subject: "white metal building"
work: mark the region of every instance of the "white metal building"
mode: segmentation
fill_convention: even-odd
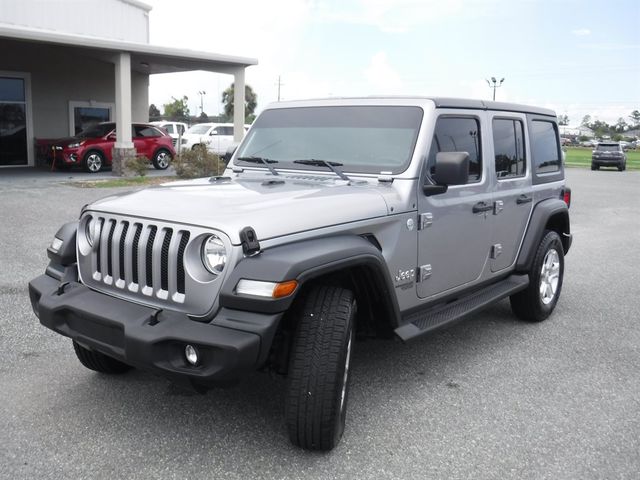
[[[0,133],[0,167],[35,165],[35,141],[74,135],[90,122],[111,120],[117,123],[117,138],[115,149],[132,149],[130,122],[135,121],[148,121],[148,87],[150,74],[201,70],[234,75],[235,86],[234,105],[244,105],[244,73],[247,66],[258,64],[255,59],[149,45],[149,14],[151,7],[137,0],[94,0],[72,1],[38,0],[0,0]],[[244,133],[244,110],[237,107],[234,117],[234,135],[238,141]]]

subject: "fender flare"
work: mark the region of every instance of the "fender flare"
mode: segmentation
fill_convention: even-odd
[[[47,254],[51,262],[63,266],[67,266],[75,264],[77,261],[76,246],[76,237],[79,221],[75,221],[73,222],[66,223],[55,233],[55,238],[61,239],[62,243],[59,249],[55,251],[50,245],[47,249]]]
[[[386,262],[379,249],[366,239],[355,235],[340,235],[330,237],[301,241],[268,249],[255,256],[245,258],[238,263],[223,284],[220,294],[220,305],[229,308],[269,313],[284,312],[290,307],[301,288],[305,283],[318,277],[354,267],[366,267],[377,290],[386,306],[385,314],[396,320],[400,318],[398,305],[394,293],[393,284],[386,268]],[[299,284],[294,293],[286,298],[272,299],[236,295],[235,288],[240,279],[246,279],[278,282],[297,280]]]
[[[568,253],[571,243],[570,225],[568,207],[563,200],[554,198],[544,200],[535,205],[525,235],[516,263],[516,271],[521,272],[527,272],[529,271],[539,244],[550,221],[554,219],[554,223],[559,230],[564,249],[564,254]]]

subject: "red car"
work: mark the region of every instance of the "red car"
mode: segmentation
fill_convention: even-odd
[[[99,123],[81,132],[77,136],[58,140],[52,144],[49,154],[50,159],[57,166],[81,166],[88,172],[95,173],[112,164],[112,150],[116,139],[115,122]],[[132,128],[132,140],[138,155],[150,159],[156,169],[163,170],[167,168],[175,153],[171,137],[165,132],[154,125],[133,123]]]

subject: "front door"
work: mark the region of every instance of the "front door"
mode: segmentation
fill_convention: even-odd
[[[420,189],[418,195],[418,211],[420,215],[418,241],[418,274],[417,293],[420,298],[426,298],[451,291],[457,287],[466,286],[478,281],[486,267],[491,243],[491,220],[492,212],[488,210],[492,204],[491,181],[483,158],[484,132],[480,127],[484,112],[466,112],[461,110],[443,111],[437,119],[430,150],[426,156],[426,165],[421,176],[421,183],[433,183],[436,153],[453,151],[468,152],[470,161],[468,184],[449,187],[446,193],[426,196]]]
[[[25,78],[4,77],[0,76],[0,166],[15,166],[28,164],[27,119],[27,111]]]

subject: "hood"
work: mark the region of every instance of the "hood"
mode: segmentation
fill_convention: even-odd
[[[239,231],[248,225],[255,230],[259,240],[263,240],[319,228],[388,215],[387,204],[376,186],[367,183],[353,184],[330,177],[297,177],[283,175],[278,177],[268,176],[251,177],[244,176],[233,179],[214,180],[204,179],[175,182],[142,190],[132,193],[104,198],[90,205],[87,210],[154,219],[218,229],[229,236],[233,244],[240,244]]]

